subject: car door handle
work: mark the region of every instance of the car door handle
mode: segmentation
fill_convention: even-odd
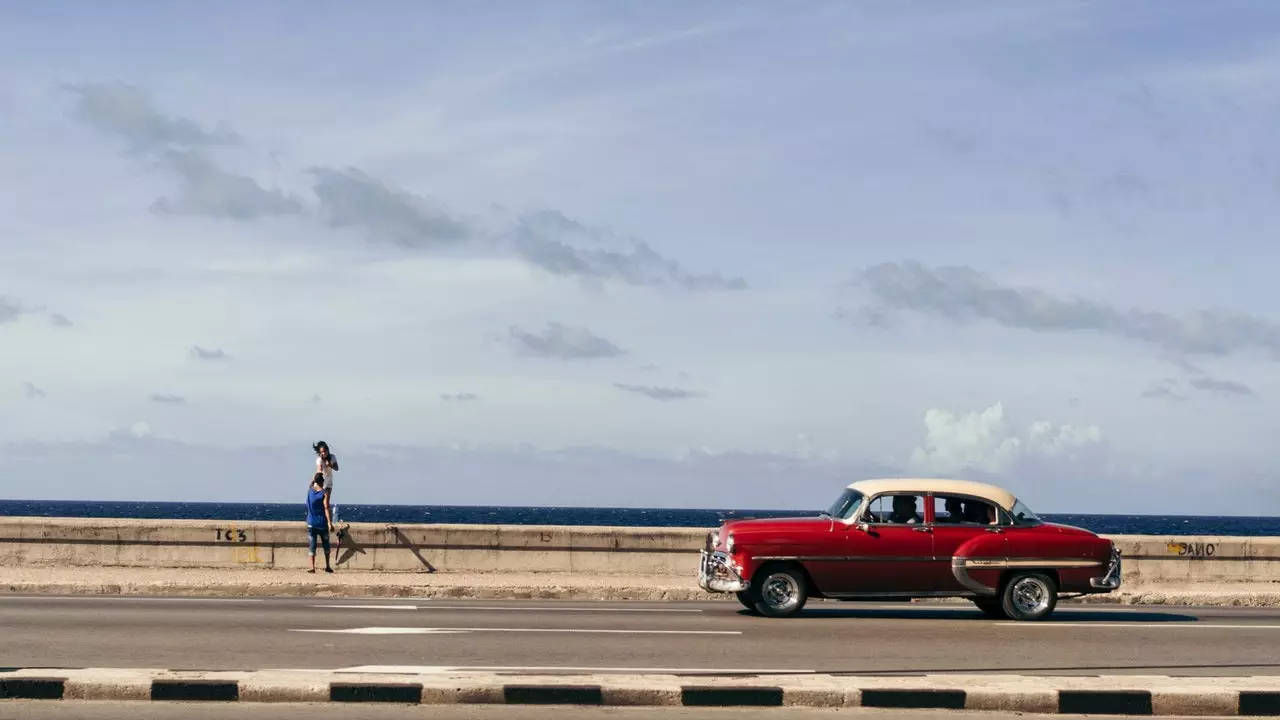
[[[923,533],[930,533],[932,532],[931,528],[921,527],[914,527],[912,531]]]
[[[988,528],[987,527],[986,532],[991,533],[1003,534],[1003,531],[1001,528]]]

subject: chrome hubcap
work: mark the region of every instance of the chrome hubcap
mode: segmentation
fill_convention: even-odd
[[[800,590],[794,579],[790,575],[780,574],[768,577],[762,587],[762,597],[765,603],[774,608],[782,610],[793,606],[798,602]]]
[[[1040,580],[1033,578],[1024,578],[1017,581],[1012,590],[1012,603],[1021,613],[1034,614],[1046,609],[1050,601],[1049,588]]]

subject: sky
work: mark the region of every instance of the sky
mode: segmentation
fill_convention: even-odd
[[[1273,515],[1280,512],[1274,437],[1280,422],[1280,290],[1268,290],[1280,264],[1280,51],[1280,4],[1225,0],[892,2],[451,2],[101,3],[71,1],[0,6],[0,498],[300,502],[313,468],[312,441],[327,440],[341,461],[334,497],[340,502],[808,509],[826,507],[846,484],[869,476],[961,477],[999,483],[1041,512]]]

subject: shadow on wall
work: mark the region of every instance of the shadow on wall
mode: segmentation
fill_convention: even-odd
[[[348,561],[357,554],[363,555],[367,554],[366,550],[355,538],[351,532],[349,524],[338,531],[339,552],[334,564],[339,566]],[[387,528],[393,535],[397,544],[409,550],[416,558],[425,570],[430,573],[436,573],[436,569],[422,554],[403,531],[396,526],[390,524]]]

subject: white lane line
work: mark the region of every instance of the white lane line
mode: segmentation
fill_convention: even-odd
[[[334,604],[328,605],[323,604],[319,605],[312,605],[309,607],[318,608],[362,609],[371,610],[416,610],[420,607],[413,605],[348,605]]]
[[[511,606],[436,605],[423,606],[409,605],[359,605],[321,604],[310,606],[318,608],[363,609],[426,610],[454,610],[542,612],[588,612],[613,613],[703,613],[703,610],[695,609],[639,608],[605,608],[571,607]]]
[[[561,672],[659,674],[744,674],[770,673],[817,674],[816,670],[802,669],[763,669],[753,668],[731,669],[683,668],[590,667],[542,666],[461,666],[453,667],[431,666],[417,666],[367,665],[334,670],[329,672],[346,673],[409,674],[418,675],[499,672]]]
[[[128,602],[266,602],[265,598],[257,597],[153,597],[140,594],[130,594],[107,596],[99,594],[76,594],[76,596],[45,596],[45,594],[0,594],[0,600],[37,600],[42,602],[56,600],[71,602],[88,601],[98,602],[105,601]]]
[[[1280,630],[1280,625],[1248,624],[1191,623],[1175,622],[1151,623],[1087,622],[1013,622],[998,622],[993,624],[1009,627],[1070,627],[1074,628],[1085,627],[1101,629],[1107,629],[1119,627],[1132,628],[1187,629],[1221,629]]]
[[[371,635],[446,634],[464,634],[469,631],[462,629],[447,629],[403,627],[368,627],[364,628],[338,629],[291,629],[292,632],[335,633]]]
[[[364,627],[362,628],[328,629],[290,629],[291,632],[335,633],[356,634],[424,634],[447,633],[491,632],[514,633],[564,633],[587,634],[626,634],[649,635],[741,635],[742,631],[673,630],[590,629],[536,628],[494,628],[484,627],[462,628],[458,627],[436,628],[412,627]]]

